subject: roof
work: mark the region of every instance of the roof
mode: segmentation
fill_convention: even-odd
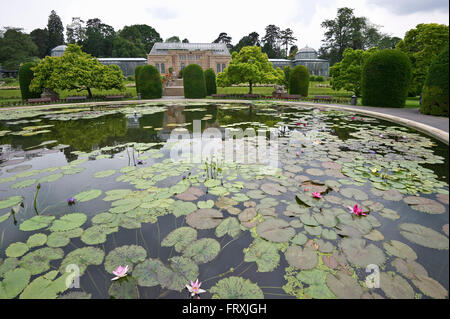
[[[67,49],[67,45],[60,45],[56,47],[51,50],[52,51],[65,51]]]
[[[267,59],[271,62],[292,62],[292,60],[286,59]]]
[[[298,50],[297,52],[304,52],[302,53],[308,52],[312,52],[316,53],[317,51],[314,49],[310,47],[306,46],[305,47]]]
[[[116,61],[123,62],[144,62],[148,60],[144,58],[98,58],[99,61],[106,62],[112,62]]]
[[[149,55],[161,55],[168,54],[168,50],[173,50],[194,51],[212,51],[214,55],[225,55],[229,56],[230,54],[226,44],[222,43],[155,43]]]

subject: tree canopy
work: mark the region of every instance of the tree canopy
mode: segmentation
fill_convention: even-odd
[[[432,62],[438,55],[442,51],[444,47],[448,47],[449,43],[449,27],[446,25],[432,23],[428,24],[419,24],[413,29],[406,32],[404,39],[397,44],[396,48],[407,54],[412,64],[412,80],[409,89],[409,95],[418,95],[421,93],[428,71],[428,69]]]
[[[54,10],[52,10],[48,20],[47,28],[49,37],[48,40],[48,44],[50,49],[52,49],[57,46],[64,44],[64,28],[61,20]]]
[[[284,78],[284,74],[282,70],[278,69],[276,71],[268,60],[267,54],[263,53],[260,47],[254,46],[249,46],[247,47],[243,47],[239,52],[233,52],[229,66],[222,72],[217,75],[217,82],[218,86],[224,87],[232,84],[249,83],[250,95],[252,92],[253,84],[260,83],[266,83],[270,84],[274,83],[281,84]]]
[[[90,98],[92,96],[91,88],[96,88],[100,90],[104,90],[116,88],[121,90],[124,89],[123,81],[124,77],[119,67],[115,65],[104,66],[95,58],[88,54],[81,51],[81,47],[75,44],[70,44],[62,57],[47,57],[40,62],[33,70],[35,76],[30,85],[30,90],[36,90],[41,88],[45,88],[55,90],[71,90],[75,89],[80,91],[87,90]]]
[[[8,69],[14,70],[18,69],[21,63],[33,61],[37,57],[38,53],[38,49],[37,47],[28,34],[23,33],[21,29],[15,28],[9,28],[4,31],[3,36],[0,40],[0,64],[3,68]]]

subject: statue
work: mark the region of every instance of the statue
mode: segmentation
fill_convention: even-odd
[[[274,85],[274,90],[272,94],[272,96],[277,97],[281,97],[282,95],[287,93],[285,87],[282,85]]]

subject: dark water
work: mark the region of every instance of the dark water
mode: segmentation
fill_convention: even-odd
[[[7,135],[0,137],[1,152],[0,157],[0,179],[16,175],[6,170],[22,165],[31,165],[33,169],[65,166],[78,159],[76,151],[88,153],[105,147],[133,143],[165,143],[176,124],[182,125],[192,133],[192,122],[208,116],[201,124],[202,130],[213,127],[218,128],[235,124],[235,128],[258,128],[257,122],[269,127],[277,127],[279,122],[291,123],[299,118],[311,116],[312,110],[281,106],[264,109],[243,107],[235,109],[213,105],[191,106],[171,106],[166,111],[136,116],[118,113],[101,116],[97,118],[62,121],[49,119],[43,114],[26,120],[42,119],[36,123],[10,124],[15,120],[0,120],[0,130],[21,131],[23,127],[34,125],[53,125],[49,132],[33,136]],[[116,181],[118,174],[99,179],[92,177],[96,172],[136,165],[137,154],[130,155],[130,147],[100,151],[113,157],[105,159],[91,159],[77,166],[85,168],[81,173],[65,176],[54,182],[42,184],[38,194],[37,209],[41,214],[59,217],[72,212],[83,212],[89,217],[83,228],[91,227],[90,219],[98,213],[108,211],[111,203],[102,201],[103,195],[93,200],[68,206],[65,199],[88,189],[98,188],[104,191],[126,188],[135,190],[132,184]],[[285,268],[289,266],[282,252],[279,265],[272,273],[257,272],[257,264],[244,262],[244,250],[254,241],[249,231],[243,231],[236,240],[227,235],[221,238],[215,236],[215,229],[198,230],[198,238],[215,238],[223,248],[212,262],[199,265],[200,280],[206,290],[214,286],[222,277],[216,277],[234,268],[233,276],[240,276],[258,284],[264,293],[265,298],[295,298],[283,291]],[[372,243],[381,248],[384,241],[397,240],[409,245],[418,255],[417,262],[426,268],[429,276],[436,280],[449,291],[449,259],[448,250],[442,251],[423,247],[407,240],[399,234],[398,225],[405,223],[419,224],[441,232],[442,225],[449,223],[449,207],[445,205],[446,213],[433,215],[414,210],[402,201],[394,202],[378,197],[376,201],[399,213],[400,219],[394,220],[377,218],[383,223],[378,229],[384,236],[384,240]],[[119,232],[112,233],[104,244],[94,245],[104,250],[106,256],[112,249],[125,245],[139,245],[146,249],[148,258],[158,258],[164,262],[176,253],[172,247],[161,247],[160,241],[176,228],[186,226],[185,215],[177,218],[172,214],[158,217],[158,223],[143,223],[140,229],[119,228]],[[45,230],[23,232],[19,230],[19,225],[36,214],[33,203],[36,190],[35,184],[21,189],[9,188],[18,181],[0,183],[0,201],[16,194],[24,197],[24,209],[0,224],[0,258],[6,259],[5,250],[11,243],[24,242],[34,233],[50,233]],[[90,267],[80,280],[81,290],[91,294],[93,298],[109,298],[108,291],[113,275],[106,272],[103,265]],[[433,153],[445,158],[444,163],[421,165],[430,169],[438,176],[438,180],[448,183],[448,146],[438,141],[428,137],[434,144]],[[188,298],[187,290],[181,292],[164,289],[159,286],[149,288],[139,287],[139,298]],[[320,131],[323,123],[329,128],[334,124],[351,122],[340,115],[332,113],[309,119],[315,129]],[[331,134],[344,142],[352,138],[351,133],[358,130],[340,125],[331,129]],[[68,246],[63,247],[65,255],[77,248],[87,246],[78,238],[73,238]],[[161,187],[180,182],[182,176],[170,178],[155,185]],[[289,222],[290,218],[282,214],[287,205],[281,202],[276,208],[279,217]],[[289,191],[277,198],[295,202],[295,192]],[[163,158],[145,160],[144,166],[150,166],[167,158],[167,152]],[[391,123],[379,119],[367,124],[390,127]],[[370,192],[371,187],[369,183],[359,188],[368,193],[370,200],[374,197]],[[217,195],[207,194],[198,199],[204,201],[209,199],[217,200]],[[58,141],[48,147],[35,147],[41,143],[53,140]],[[323,181],[339,178],[318,175],[314,180]],[[51,147],[58,144],[69,145],[61,150],[52,150]],[[59,268],[60,260],[50,262],[54,270]],[[404,132],[426,137],[421,133],[409,129]],[[396,272],[388,261],[385,270]],[[9,212],[10,208],[0,209],[0,216]],[[201,298],[210,298],[211,294],[207,292]],[[236,208],[245,209],[241,202]],[[331,242],[336,247],[339,239]],[[39,179],[42,175],[27,177]],[[306,132],[309,128],[309,127],[298,129]],[[422,195],[433,199],[435,195]],[[359,269],[356,273],[363,274],[364,270]],[[339,194],[331,190],[330,195]],[[415,287],[416,294],[421,292]],[[384,295],[378,288],[377,293]]]

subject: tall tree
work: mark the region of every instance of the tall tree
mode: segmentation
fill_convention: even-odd
[[[431,23],[429,24],[419,24],[413,29],[406,32],[404,39],[397,44],[396,48],[407,54],[410,59],[412,66],[412,80],[409,89],[409,95],[415,96],[421,93],[428,70],[431,63],[443,49],[449,45],[449,26],[441,24]]]
[[[166,43],[181,43],[181,41],[179,37],[177,36],[173,36],[165,40]]]
[[[217,39],[212,42],[215,43],[225,43],[230,50],[232,48],[232,44],[231,43],[232,37],[230,36],[228,36],[228,34],[224,32],[220,33]]]
[[[49,38],[48,43],[50,50],[57,46],[64,44],[64,28],[61,20],[54,10],[52,10],[50,15],[48,19],[47,30],[48,30]]]
[[[286,47],[285,52],[286,52],[286,56],[287,58],[288,47],[289,45],[294,44],[296,40],[298,39],[293,36],[293,31],[289,28],[280,31],[280,34],[281,44],[285,46]]]
[[[125,26],[123,29],[119,31],[118,35],[132,42],[136,46],[140,47],[148,53],[150,52],[153,46],[157,42],[162,42],[163,40],[158,32],[152,27],[148,25],[144,24]]]
[[[127,57],[132,58],[141,57],[145,58],[147,54],[147,53],[143,47],[143,46],[136,45],[136,44],[126,39],[121,37],[117,37],[113,42],[113,47],[112,56],[115,57]]]
[[[40,28],[33,30],[30,34],[30,36],[33,42],[34,42],[38,49],[38,57],[41,58],[45,57],[49,52],[49,46],[48,42],[49,38],[49,34],[47,29],[38,29]]]
[[[3,31],[3,36],[0,40],[0,65],[6,69],[17,70],[21,63],[33,61],[35,57],[37,57],[38,52],[38,48],[34,43],[29,35],[22,32],[22,29],[16,28],[8,28]]]
[[[89,19],[86,24],[86,36],[82,44],[85,52],[99,58],[104,57],[111,57],[113,48],[113,42],[116,36],[116,34],[113,27],[103,23],[100,19],[96,18],[92,19]]]
[[[182,40],[182,43],[189,43],[189,40],[186,38]]]
[[[86,28],[84,25],[84,21],[79,17],[73,17],[72,19],[72,23],[66,26],[66,35],[67,43],[73,44],[74,43],[78,44],[82,44],[85,38]]]
[[[298,51],[298,47],[295,45],[291,46],[291,47],[289,51],[288,59],[295,59],[295,56]]]
[[[281,58],[281,51],[280,47],[281,39],[281,33],[280,28],[274,25],[268,25],[265,29],[266,34],[265,35],[262,39],[263,46],[262,51],[263,52],[267,54],[269,58]]]
[[[257,32],[253,32],[246,36],[245,36],[239,40],[239,42],[234,46],[232,50],[238,52],[244,47],[247,46],[256,46],[260,47],[261,45],[261,43],[259,39],[259,35]]]

